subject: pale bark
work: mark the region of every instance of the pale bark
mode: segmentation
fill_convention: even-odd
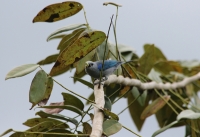
[[[104,118],[104,114],[103,114],[102,110],[98,109],[100,108],[104,108],[105,101],[104,98],[104,94],[103,85],[100,86],[102,87],[98,88],[98,84],[94,86],[94,90],[95,102],[98,107],[99,108],[95,107],[94,108],[94,115],[92,128],[92,132],[90,136],[91,137],[101,137],[102,135],[103,130],[102,127]]]
[[[146,83],[142,83],[140,80],[136,79],[125,78],[122,76],[110,75],[106,81],[105,84],[108,85],[112,83],[116,83],[129,86],[135,86],[139,88],[144,90],[153,89],[173,89],[185,87],[186,85],[190,83],[200,79],[200,73],[199,73],[195,75],[190,77],[184,78],[183,80],[179,82],[169,83],[158,83],[154,81]]]
[[[169,83],[158,83],[154,81],[146,83],[143,83],[139,80],[135,79],[125,78],[122,76],[110,75],[104,84],[108,85],[112,83],[116,83],[129,86],[135,86],[139,88],[144,90],[151,89],[173,89],[185,87],[188,84],[192,82],[200,79],[200,73],[196,74],[196,75],[186,78],[179,82]],[[94,107],[94,116],[92,128],[92,132],[90,136],[91,137],[101,137],[102,135],[103,130],[102,126],[104,118],[104,116],[103,112],[99,108],[103,108],[105,103],[104,96],[103,86],[101,85],[100,89],[98,88],[98,84],[94,86],[94,93],[96,106],[98,106],[98,109],[97,107]]]

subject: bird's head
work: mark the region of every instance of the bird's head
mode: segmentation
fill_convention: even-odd
[[[94,65],[94,62],[90,61],[87,61],[85,65],[86,68],[88,68]]]

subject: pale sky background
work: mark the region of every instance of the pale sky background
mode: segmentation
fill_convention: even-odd
[[[12,68],[25,64],[35,63],[49,55],[57,53],[56,48],[59,42],[58,40],[47,42],[46,41],[47,36],[54,31],[64,26],[80,23],[85,23],[83,11],[80,12],[76,15],[64,20],[53,23],[37,23],[33,24],[32,21],[36,14],[46,6],[54,3],[63,2],[60,0],[54,0],[42,1],[38,0],[30,1],[22,1],[0,0],[0,7],[0,60],[1,64],[0,79],[0,133],[11,127],[16,130],[24,130],[28,128],[22,125],[27,119],[32,118],[39,109],[28,110],[31,106],[28,99],[30,85],[36,71],[26,76],[20,78],[12,79],[5,81],[5,76]],[[189,60],[196,59],[200,60],[199,54],[200,44],[200,0],[195,0],[191,1],[187,0],[164,0],[160,1],[156,0],[114,0],[112,1],[123,5],[123,7],[119,8],[119,13],[117,27],[117,34],[118,42],[133,47],[140,57],[143,53],[143,45],[146,43],[153,43],[161,49],[168,59],[173,60]],[[103,0],[90,1],[88,0],[82,0],[81,2],[84,6],[87,13],[87,17],[91,27],[95,29],[104,31],[106,34],[110,21],[110,17],[116,12],[116,8],[113,6],[103,6]],[[60,77],[55,77],[55,79],[70,89],[86,97],[90,95],[93,91],[78,83],[74,86],[70,76],[73,76],[74,70],[70,73],[66,73]],[[144,137],[150,137],[154,131],[159,129],[158,124],[153,115],[146,120],[140,134]],[[184,127],[170,129],[159,135],[157,137],[183,137],[185,134]],[[134,131],[138,132],[130,117],[128,109],[120,117],[120,122]],[[49,103],[62,101],[62,97],[61,93],[66,91],[56,84],[54,84],[54,88]],[[124,99],[115,104],[112,111],[117,113],[127,106],[127,101]],[[125,136],[129,137],[135,135],[123,129],[113,136],[118,137]],[[43,68],[49,73],[52,64]],[[110,40],[114,42],[113,32],[111,31]],[[84,77],[84,79],[88,79],[90,77]],[[69,112],[67,111],[62,113],[65,114]]]

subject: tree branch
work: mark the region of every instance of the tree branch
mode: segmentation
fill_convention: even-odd
[[[154,81],[146,83],[144,83],[137,79],[131,79],[127,77],[125,78],[122,76],[110,75],[107,80],[102,84],[110,85],[108,84],[115,83],[120,84],[128,86],[135,86],[139,88],[144,90],[153,89],[158,89],[167,90],[179,88],[185,87],[188,84],[199,79],[200,79],[200,71],[199,73],[193,76],[186,78],[179,82],[169,83],[158,83]],[[103,108],[105,103],[104,96],[103,85],[99,86],[101,87],[99,89],[97,84],[96,86],[95,84],[94,89],[95,102],[98,107],[94,107],[94,116],[92,130],[90,137],[101,137],[103,131],[102,127],[104,116],[103,112],[99,109],[100,108]]]
[[[98,109],[101,108],[104,108],[105,102],[104,98],[104,94],[103,85],[101,85],[99,89],[98,85],[99,86],[98,84],[94,86],[94,92],[95,102],[96,104],[99,108],[96,107],[94,107],[94,116],[93,120],[92,131],[90,137],[101,137],[102,135],[103,130],[102,127],[104,118],[104,114],[103,114],[102,110]]]
[[[171,89],[175,89],[184,87],[188,84],[192,82],[200,79],[200,72],[195,75],[190,77],[184,78],[183,80],[179,82],[169,83],[158,83],[154,81],[146,83],[142,83],[140,80],[136,79],[125,78],[122,76],[121,75],[117,77],[116,75],[110,75],[106,81],[105,84],[108,85],[112,83],[123,84],[121,85],[131,86],[135,86],[139,88],[144,90],[153,89],[164,89],[168,90]]]

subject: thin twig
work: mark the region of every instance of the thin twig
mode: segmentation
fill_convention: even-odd
[[[89,28],[89,24],[87,20],[86,13],[84,8],[83,6],[84,15],[87,26],[88,30]]]
[[[117,114],[120,115],[122,113],[134,103],[141,95],[138,95],[137,98],[135,98],[132,102],[128,104],[129,105]]]
[[[93,101],[89,100],[86,98],[68,89],[58,82],[52,77],[52,80],[66,90],[82,98],[83,99],[88,101],[92,103],[96,103]],[[43,70],[43,69],[40,65],[39,67]],[[47,75],[51,77],[51,76],[46,73]]]
[[[184,109],[181,107],[174,101],[170,98],[169,100],[178,108],[183,111]],[[162,92],[165,93],[163,89],[162,88]]]
[[[79,125],[82,121],[85,116],[88,112],[92,106],[93,105],[90,105],[86,112],[84,114],[79,122],[76,126],[74,132],[75,133]]]
[[[106,50],[108,38],[109,36],[110,29],[112,22],[113,16],[112,14],[111,20],[108,31],[106,39],[104,52],[103,59],[102,67],[101,68],[100,79],[98,88],[100,88],[102,76],[102,72],[104,67],[104,63]]]
[[[138,134],[126,127],[122,125],[123,128],[129,131],[139,137],[143,137],[142,136]]]
[[[159,93],[157,89],[154,89],[156,92],[165,102],[177,115],[179,114],[173,107],[170,103],[165,100],[163,96]]]
[[[31,134],[36,134],[49,135],[60,135],[65,136],[63,135],[74,136],[89,136],[89,134],[75,134],[63,133],[59,133],[45,132],[37,132],[23,131],[18,131],[14,130],[12,131],[18,133]]]

